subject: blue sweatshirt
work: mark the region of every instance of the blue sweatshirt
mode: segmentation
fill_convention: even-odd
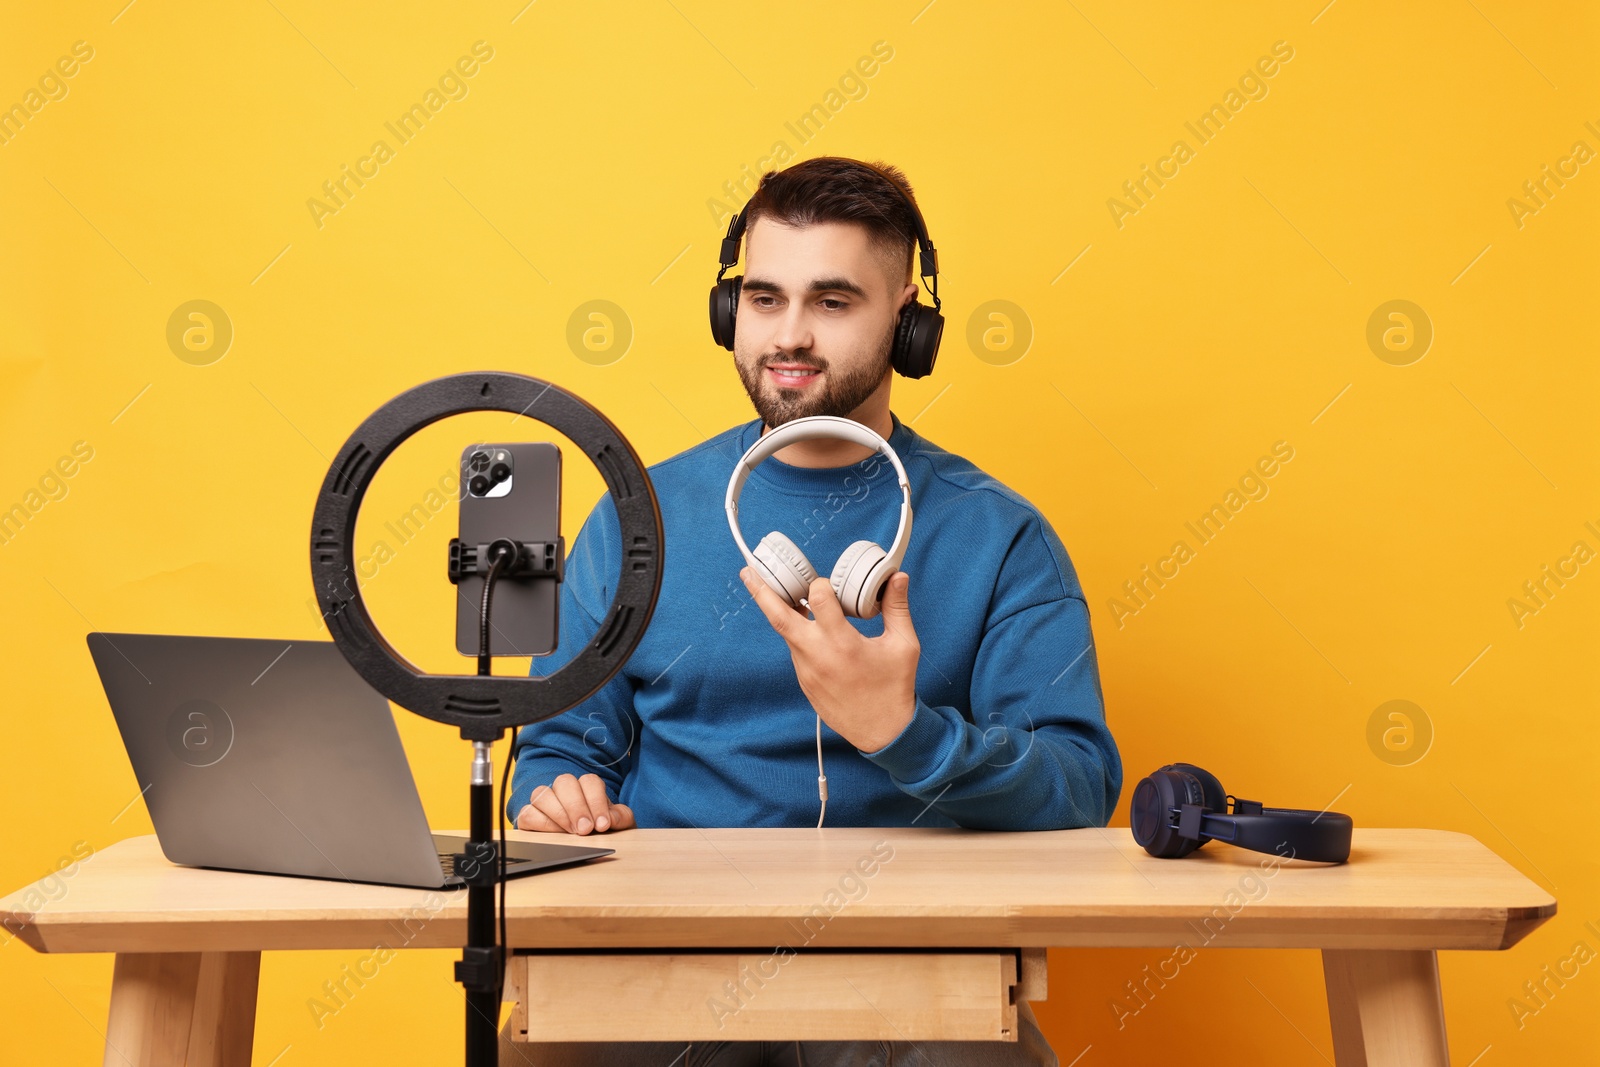
[[[902,568],[911,576],[908,606],[921,649],[914,716],[898,736],[876,751],[863,752],[822,723],[823,755],[829,795],[824,826],[952,826],[1004,830],[1042,830],[1107,825],[1121,790],[1120,756],[1106,723],[1086,600],[1064,546],[1042,515],[1024,497],[892,417],[891,445],[907,470],[912,493],[913,529]],[[602,689],[578,706],[519,731],[508,815],[513,821],[536,787],[567,773],[600,775],[612,800],[630,806],[640,827],[817,826],[816,713],[799,687],[791,655],[739,578],[744,562],[728,527],[723,498],[736,461],[761,434],[760,419],[733,428],[648,468],[664,518],[664,567],[660,595],[648,628],[628,662]],[[826,578],[847,545],[860,538],[890,547],[902,498],[892,464],[878,453],[857,464],[803,469],[770,457],[755,468],[740,498],[740,530],[751,549],[772,529],[785,532]],[[609,607],[620,570],[616,508],[608,493],[595,506],[570,548],[560,592],[559,644],[554,654],[533,659],[530,675],[552,674],[592,640]],[[883,633],[882,615],[848,621],[868,637]]]

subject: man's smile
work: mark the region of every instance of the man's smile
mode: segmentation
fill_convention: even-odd
[[[767,376],[781,388],[788,389],[803,389],[822,377],[822,371],[814,366],[788,363],[774,363],[766,367]]]

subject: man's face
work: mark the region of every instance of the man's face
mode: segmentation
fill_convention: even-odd
[[[901,283],[870,243],[864,226],[830,222],[795,228],[765,217],[757,219],[746,236],[746,266],[736,321],[735,360],[742,381],[758,414],[770,429],[797,418],[821,415],[848,417],[880,389],[889,388],[891,350],[898,308],[914,288]]]

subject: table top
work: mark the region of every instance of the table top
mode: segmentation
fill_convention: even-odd
[[[842,948],[1139,946],[1466,949],[1506,949],[1556,913],[1550,895],[1468,834],[1424,829],[1357,828],[1347,865],[1292,862],[1215,843],[1181,860],[1152,859],[1119,827],[1016,833],[945,827],[638,829],[581,837],[513,831],[509,837],[613,847],[614,856],[514,879],[507,885],[509,939],[515,947],[556,950]],[[40,952],[128,952],[458,946],[465,940],[466,891],[410,889],[180,867],[165,860],[153,835],[109,845],[81,863],[71,877],[37,883],[0,899],[0,924]]]

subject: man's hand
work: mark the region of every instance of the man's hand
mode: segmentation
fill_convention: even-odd
[[[800,687],[823,721],[862,752],[876,751],[895,739],[912,719],[916,704],[915,679],[921,649],[910,616],[907,592],[909,577],[898,571],[890,579],[882,601],[883,633],[875,638],[863,635],[849,623],[828,579],[819,577],[810,584],[807,599],[812,619],[803,610],[792,608],[747,566],[739,572],[761,611],[789,647]]]
[[[636,827],[634,814],[627,805],[609,803],[603,780],[595,773],[586,774],[580,779],[569,773],[558,776],[552,784],[538,786],[533,791],[530,804],[524,806],[517,815],[517,829],[545,832],[587,834],[592,831],[621,830]]]

